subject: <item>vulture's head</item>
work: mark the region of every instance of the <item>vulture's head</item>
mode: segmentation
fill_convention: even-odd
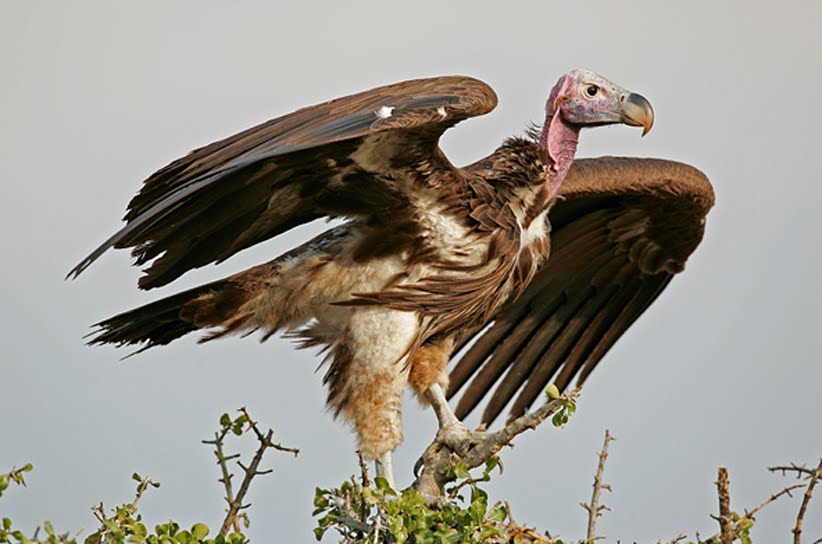
[[[626,90],[595,73],[587,70],[575,69],[562,76],[553,87],[546,105],[546,117],[541,140],[542,145],[546,153],[546,167],[552,194],[567,172],[573,160],[580,129],[584,127],[593,127],[619,123],[634,126],[643,126],[643,136],[652,128],[654,116],[652,106],[643,96]]]
[[[560,78],[552,90],[545,111],[553,116],[557,111],[566,123],[580,127],[586,127],[620,123],[643,127],[643,137],[652,128],[654,115],[651,105],[643,96],[628,91],[591,71],[577,69],[569,72]]]

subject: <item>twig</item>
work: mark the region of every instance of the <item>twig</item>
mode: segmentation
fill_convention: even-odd
[[[5,475],[17,484],[25,487],[26,485],[24,474],[26,472],[30,472],[33,468],[32,464],[28,463],[22,467],[18,469],[13,466],[10,472]]]
[[[213,445],[222,476],[219,480],[224,485],[226,492],[226,501],[229,505],[226,517],[220,529],[220,535],[225,536],[231,527],[237,533],[241,532],[239,521],[242,516],[241,511],[248,508],[251,504],[242,504],[254,477],[272,472],[272,470],[258,470],[259,465],[266,450],[270,448],[292,453],[297,457],[299,450],[295,448],[289,448],[272,442],[273,430],[269,429],[265,435],[261,432],[245,407],[241,407],[239,411],[242,412],[249,429],[253,431],[260,444],[253,457],[248,468],[239,461],[236,462],[244,472],[244,477],[235,496],[231,482],[233,475],[228,468],[228,461],[238,458],[240,454],[225,455],[223,448],[225,438],[233,426],[225,425],[222,431],[215,433],[215,440],[204,440],[203,443]]]
[[[461,489],[468,486],[472,486],[479,483],[489,481],[485,475],[475,478],[468,478],[464,480],[454,487],[449,491],[448,496],[451,500],[452,499],[456,498],[458,494]]]
[[[792,463],[788,466],[778,466],[768,467],[768,470],[772,472],[781,472],[784,477],[787,472],[796,472],[797,480],[803,476],[807,479],[813,478],[816,470],[808,468],[804,465],[799,465]]]
[[[95,517],[101,524],[105,524],[108,519],[105,513],[105,509],[102,501],[97,505],[91,507],[92,512]]]
[[[734,533],[737,533],[737,528],[743,521],[750,520],[754,520],[755,515],[765,507],[776,500],[785,495],[791,496],[791,491],[796,489],[805,487],[805,484],[794,484],[794,485],[787,487],[776,493],[751,510],[746,512],[734,525]],[[714,543],[719,542],[721,535],[720,533],[716,533],[705,541],[701,540],[698,533],[697,534],[698,542]]]
[[[795,527],[792,531],[794,535],[794,544],[800,544],[800,537],[802,529],[803,520],[815,486],[822,475],[822,458],[821,458],[818,465],[811,478],[803,498],[798,515],[797,515]]]
[[[791,497],[790,492],[796,489],[804,487],[804,484],[796,484],[786,488],[775,494],[770,497],[762,503],[750,511],[746,511],[746,514],[740,519],[754,519],[754,516],[767,505],[781,497],[782,495],[786,494]]]
[[[556,399],[548,400],[536,409],[512,421],[495,433],[475,431],[470,449],[461,458],[467,469],[475,468],[483,464],[505,446],[510,445],[513,438],[529,429],[536,429],[543,421],[557,412],[570,401],[575,401],[581,390],[575,389]],[[437,439],[425,449],[422,459],[423,468],[413,485],[429,502],[434,502],[442,497],[442,487],[453,478],[451,471],[461,459],[446,446]]]
[[[251,417],[244,405],[240,410],[246,418],[247,421],[250,427],[254,432],[258,439],[258,440],[262,442],[264,438],[255,421]],[[270,443],[268,447],[281,451],[291,453],[296,457],[297,457],[300,451],[298,448],[286,447],[278,443]],[[269,434],[273,434],[273,431],[269,430]]]
[[[535,429],[546,419],[561,409],[568,400],[575,401],[579,395],[580,389],[575,389],[558,399],[546,401],[540,407],[517,418],[495,433],[489,434],[486,440],[488,444],[484,450],[492,449],[493,451],[491,455],[481,454],[486,457],[478,462],[474,461],[470,464],[466,461],[470,468],[484,463],[494,453],[498,452],[504,445],[508,445],[514,437],[530,429]],[[471,452],[481,453],[475,448]],[[477,457],[476,453],[473,457]]]
[[[356,451],[361,472],[361,484],[363,489],[370,487],[371,483],[368,473],[367,467],[360,450]],[[369,510],[365,496],[363,495],[360,505],[360,521],[366,524]]]
[[[239,466],[244,470],[245,475],[242,481],[236,496],[229,504],[228,512],[220,531],[221,535],[225,536],[228,532],[230,526],[234,525],[237,532],[238,515],[241,510],[248,508],[251,504],[242,504],[252,480],[255,476],[270,472],[271,471],[258,471],[257,469],[265,451],[271,446],[271,440],[273,433],[270,429],[261,442],[260,446],[255,453],[248,468],[238,462]]]
[[[361,473],[361,484],[363,488],[370,487],[371,483],[368,473],[368,469],[360,450],[357,450],[358,462],[360,467]]]
[[[201,442],[214,446],[218,464],[220,467],[222,477],[217,480],[223,484],[226,491],[225,501],[231,506],[235,501],[232,484],[231,482],[233,475],[228,468],[228,461],[239,457],[239,454],[225,455],[223,450],[224,440],[231,427],[226,425],[221,432],[215,432],[215,440],[204,440]],[[241,532],[239,523],[239,519],[235,516],[232,524],[235,532]]]
[[[141,479],[138,485],[134,500],[132,501],[131,506],[132,510],[136,512],[137,510],[137,505],[146,490],[149,486],[158,487],[159,483],[152,481],[150,477],[146,477]]]
[[[718,470],[718,478],[716,482],[719,500],[719,516],[718,520],[720,527],[720,535],[722,544],[732,544],[734,539],[734,524],[731,516],[729,480],[728,472],[726,467],[720,467]]]
[[[599,455],[599,459],[598,466],[594,480],[591,504],[581,503],[581,506],[588,511],[588,522],[586,543],[592,543],[599,539],[604,538],[596,536],[596,519],[601,516],[603,511],[611,511],[608,506],[599,504],[601,493],[603,489],[610,491],[612,490],[610,484],[604,483],[602,478],[606,461],[608,456],[608,451],[609,443],[615,439],[610,433],[607,428],[602,449]]]

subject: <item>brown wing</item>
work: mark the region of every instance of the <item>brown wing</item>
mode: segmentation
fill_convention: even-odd
[[[138,265],[154,260],[140,280],[141,288],[152,288],[169,283],[190,269],[224,260],[239,251],[318,217],[382,214],[389,220],[394,210],[407,204],[406,196],[392,180],[413,175],[435,179],[437,171],[456,172],[436,146],[440,135],[449,127],[466,118],[487,113],[496,106],[496,96],[489,86],[472,78],[451,76],[402,82],[338,99],[289,114],[191,152],[150,176],[128,206],[126,225],[75,267],[68,275],[76,277],[110,247],[131,248]]]
[[[713,188],[702,172],[683,164],[658,159],[605,158],[578,160],[560,190],[561,198],[549,214],[552,227],[552,251],[549,259],[520,298],[502,310],[493,325],[482,334],[452,370],[449,397],[455,395],[472,376],[455,412],[461,419],[471,412],[487,394],[492,393],[481,420],[489,425],[513,398],[510,419],[523,414],[552,381],[563,391],[575,376],[581,384],[616,341],[658,296],[675,274],[683,270],[686,260],[702,239],[705,217],[714,202]]]

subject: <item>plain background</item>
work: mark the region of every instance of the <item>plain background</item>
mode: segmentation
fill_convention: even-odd
[[[191,149],[302,106],[399,80],[431,75],[466,74],[483,79],[497,90],[501,104],[491,115],[459,125],[444,137],[444,150],[458,165],[474,161],[542,115],[543,102],[559,74],[584,66],[648,97],[656,109],[656,128],[642,140],[638,130],[621,127],[584,132],[578,156],[611,154],[684,160],[705,171],[715,185],[718,203],[710,215],[705,241],[664,294],[615,347],[589,382],[578,413],[564,430],[542,427],[502,454],[506,472],[489,487],[494,499],[509,499],[516,519],[573,539],[584,536],[585,513],[577,503],[587,499],[605,427],[617,435],[605,474],[615,491],[604,499],[613,509],[598,525],[610,542],[652,542],[699,530],[704,536],[716,531],[715,469],[729,466],[735,510],[749,509],[791,481],[766,473],[765,466],[792,461],[816,464],[822,454],[822,356],[819,132],[822,115],[822,4],[808,0],[773,2],[580,2],[536,1],[294,2],[171,0],[1,1],[0,15],[0,470],[33,462],[27,489],[14,489],[0,501],[0,511],[28,530],[48,518],[62,531],[94,528],[89,506],[103,500],[109,507],[132,498],[134,470],[164,483],[144,498],[141,509],[152,524],[173,517],[185,525],[202,520],[217,529],[224,509],[212,455],[198,440],[209,437],[220,414],[245,404],[286,444],[301,448],[299,459],[273,453],[265,463],[276,470],[251,489],[253,542],[309,542],[314,487],[336,485],[356,470],[352,433],[326,414],[317,357],[274,338],[265,344],[234,338],[199,347],[192,337],[120,363],[121,351],[83,346],[89,324],[134,306],[269,259],[323,226],[309,227],[239,255],[220,267],[198,270],[161,292],[139,293],[127,253],[108,253],[76,282],[64,282],[65,272],[118,227],[125,205],[146,175]],[[435,418],[409,398],[405,405],[406,440],[396,459],[399,484],[410,481],[410,467],[435,430]],[[798,498],[773,505],[760,514],[753,535],[758,542],[787,542],[799,504]],[[804,526],[808,543],[822,537],[821,495],[812,504]]]

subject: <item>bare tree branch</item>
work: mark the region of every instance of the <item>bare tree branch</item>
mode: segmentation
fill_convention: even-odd
[[[259,430],[255,421],[251,417],[244,405],[240,410],[246,418],[248,423],[260,442],[263,442],[264,438],[263,433]],[[298,456],[300,450],[297,448],[286,447],[278,443],[269,443],[268,447],[281,451],[291,453],[296,457]],[[269,429],[268,434],[273,434],[273,430]]]
[[[822,475],[822,458],[821,458],[818,465],[811,478],[803,498],[798,515],[797,515],[795,527],[792,531],[794,535],[794,544],[800,544],[803,520],[815,486]]]
[[[734,525],[734,534],[738,533],[738,527],[744,522],[749,520],[753,521],[756,514],[768,505],[784,495],[792,496],[790,492],[796,489],[805,487],[805,484],[794,484],[774,494],[757,506],[748,512],[746,509],[746,514],[739,519]],[[698,532],[697,535],[697,541],[700,543],[706,543],[711,544],[720,542],[721,534],[717,533],[704,541],[700,539]]]
[[[719,500],[719,516],[718,520],[720,527],[720,535],[722,544],[733,544],[734,536],[734,524],[731,516],[729,480],[728,472],[726,467],[720,467],[718,470],[718,478],[716,482]]]
[[[224,439],[233,428],[233,424],[223,424],[223,429],[216,433],[214,440],[205,440],[201,442],[214,446],[218,464],[221,471],[221,477],[218,481],[223,483],[226,493],[225,499],[228,504],[227,515],[221,527],[220,534],[225,537],[231,527],[237,533],[241,532],[240,520],[245,514],[240,512],[250,506],[250,504],[242,504],[254,477],[272,472],[272,470],[259,470],[259,465],[265,452],[269,448],[291,453],[296,456],[300,453],[298,449],[286,447],[272,442],[273,430],[269,429],[265,435],[260,431],[256,423],[244,406],[239,409],[243,416],[248,429],[252,430],[260,445],[257,449],[248,467],[238,460],[237,465],[244,471],[244,477],[235,496],[232,483],[233,475],[228,467],[228,461],[239,458],[239,454],[226,455],[224,451]],[[235,424],[241,425],[242,419],[238,419]]]
[[[610,434],[610,430],[606,429],[604,442],[602,449],[599,454],[599,459],[598,466],[594,480],[592,496],[590,504],[585,503],[581,503],[582,507],[588,511],[588,525],[587,530],[586,543],[592,543],[605,537],[596,535],[596,519],[601,516],[603,511],[610,511],[609,507],[605,505],[600,505],[599,502],[602,490],[612,491],[610,484],[604,483],[602,478],[606,461],[608,456],[608,451],[609,443],[616,439]]]
[[[221,477],[217,480],[222,483],[225,489],[226,493],[225,499],[229,506],[235,502],[232,483],[233,476],[228,467],[228,461],[240,457],[239,453],[226,456],[223,449],[225,437],[230,430],[230,426],[226,426],[219,432],[215,432],[215,440],[203,440],[203,444],[213,445],[216,458],[221,471]],[[239,519],[235,516],[233,519],[232,524],[235,532],[241,532],[239,523]]]
[[[543,421],[571,403],[575,402],[581,392],[578,388],[556,399],[549,399],[536,409],[527,413],[512,421],[498,431],[491,433],[483,431],[475,431],[470,449],[461,457],[454,453],[443,443],[436,439],[425,451],[422,457],[423,470],[412,485],[428,500],[435,501],[442,498],[442,489],[445,484],[453,479],[453,469],[461,459],[468,469],[481,466],[505,446],[510,445],[513,438],[529,429],[536,429]]]
[[[270,431],[267,435],[256,452],[249,467],[245,467],[238,463],[245,473],[245,475],[235,498],[229,504],[229,508],[227,514],[220,531],[221,535],[225,536],[231,526],[235,526],[235,531],[239,532],[238,527],[238,516],[241,510],[248,508],[250,504],[242,504],[253,478],[261,473],[256,470],[266,449],[268,448],[272,433]]]
[[[805,464],[799,465],[792,463],[788,465],[768,467],[768,470],[772,472],[781,472],[784,477],[789,472],[795,472],[797,479],[804,477],[808,479],[812,478],[815,473],[815,469],[807,468]]]

